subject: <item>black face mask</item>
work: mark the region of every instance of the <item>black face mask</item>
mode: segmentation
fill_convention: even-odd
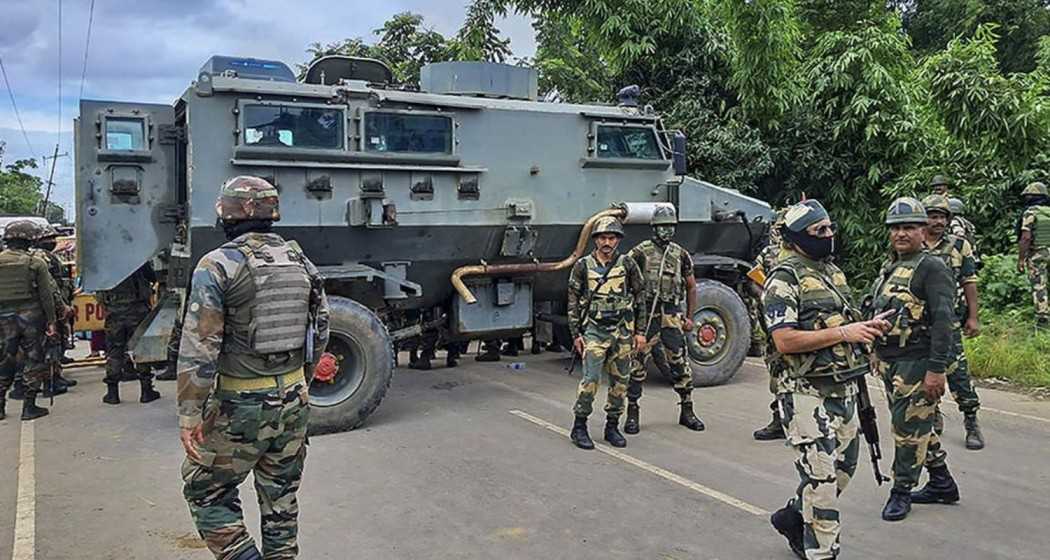
[[[43,241],[37,244],[37,247],[46,251],[50,252],[55,250],[57,243],[55,240],[50,240],[48,241]]]
[[[835,237],[822,238],[813,236],[805,232],[794,232],[786,228],[783,231],[788,241],[796,246],[806,255],[816,260],[821,260],[826,258],[833,254],[836,250]]]
[[[1041,195],[1036,196],[1028,196],[1024,197],[1024,204],[1026,208],[1034,206],[1047,205],[1048,197]]]
[[[221,221],[220,224],[224,231],[227,240],[232,240],[246,233],[251,232],[267,233],[271,231],[273,222],[268,220],[248,220],[244,221],[235,222],[228,224]]]

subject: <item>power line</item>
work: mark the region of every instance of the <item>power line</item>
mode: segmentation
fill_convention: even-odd
[[[58,62],[58,120],[58,131],[59,139],[61,139],[62,127],[62,11],[62,0],[58,0]]]
[[[95,4],[95,0],[91,0],[89,11],[89,19],[87,27],[86,42],[84,52],[83,65],[82,74],[78,99],[82,99],[86,74],[91,37],[92,26],[93,22],[93,12]]]
[[[36,153],[29,139],[19,112],[13,91],[4,67],[2,57],[0,57],[0,73],[2,73],[5,84],[9,93],[10,100],[18,123],[25,141],[32,157],[36,158]]]

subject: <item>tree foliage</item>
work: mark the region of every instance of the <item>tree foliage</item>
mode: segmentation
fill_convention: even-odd
[[[29,174],[25,170],[38,168],[35,159],[21,159],[0,169],[0,214],[23,215],[34,215],[39,208],[42,198],[42,181],[39,177]],[[0,146],[0,157],[4,147]]]

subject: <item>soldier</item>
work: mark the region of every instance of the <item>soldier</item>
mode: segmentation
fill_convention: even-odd
[[[184,320],[178,368],[178,410],[181,440],[187,456],[182,466],[183,492],[199,533],[215,557],[227,560],[292,559],[298,555],[297,494],[305,458],[311,370],[303,367],[306,360],[319,365],[329,337],[328,307],[320,274],[295,243],[286,241],[269,228],[280,218],[277,189],[258,177],[238,176],[223,184],[216,209],[229,242],[202,257],[194,272]],[[262,556],[244,525],[237,487],[253,472],[261,510]],[[305,356],[307,336],[313,336],[313,356]]]
[[[932,192],[945,197],[949,196],[949,189],[951,185],[949,179],[942,175],[935,175],[930,182],[930,187]]]
[[[772,418],[769,424],[753,432],[753,439],[761,441],[770,441],[787,438],[781,421],[777,399],[777,368],[779,364],[770,359],[771,355],[768,346],[762,345],[765,349],[763,354],[770,377],[769,390],[773,397],[770,403]],[[783,249],[781,232],[786,214],[786,209],[781,209],[777,214],[769,233],[769,242],[760,253],[756,261],[756,266],[764,276],[773,271],[776,267]],[[764,312],[760,312],[756,317],[757,326],[763,337],[768,337],[768,331],[764,317]],[[761,309],[761,297],[758,302]]]
[[[877,358],[875,369],[885,384],[895,442],[893,488],[881,516],[885,521],[897,521],[906,518],[912,503],[953,503],[959,500],[959,491],[946,465],[946,456],[934,428],[935,416],[946,385],[945,373],[951,354],[955,286],[950,269],[939,258],[928,256],[923,247],[928,217],[923,205],[915,198],[903,197],[895,200],[888,209],[886,219],[893,256],[883,268],[872,290],[872,313],[892,311],[891,329],[875,343]],[[909,493],[917,483],[924,464],[930,476],[929,483],[918,493]]]
[[[1050,214],[1050,193],[1042,182],[1033,182],[1026,187],[1022,193],[1026,208],[1022,214],[1018,238],[1018,259],[1017,268],[1019,272],[1027,274],[1032,286],[1032,295],[1036,313],[1036,329],[1050,328],[1050,303],[1047,292],[1047,281],[1050,276]]]
[[[934,194],[926,197],[922,202],[928,216],[925,247],[929,254],[939,257],[952,271],[956,289],[956,297],[953,307],[955,314],[952,329],[952,342],[947,370],[948,385],[960,411],[964,416],[964,424],[966,432],[965,442],[967,449],[976,450],[984,448],[984,439],[976,417],[980,402],[969,374],[967,361],[962,341],[963,332],[968,337],[978,336],[979,332],[976,262],[970,243],[964,238],[944,233],[952,215],[948,201],[944,196]],[[938,409],[935,428],[939,437],[943,431],[943,416]]]
[[[29,220],[18,220],[8,225],[2,236],[7,248],[0,253],[0,331],[4,344],[0,364],[0,420],[6,416],[5,397],[14,377],[20,372],[24,380],[24,397],[21,419],[27,421],[47,415],[50,411],[36,405],[36,398],[48,373],[44,357],[44,338],[57,335],[55,294],[58,289],[48,271],[47,264],[30,253],[30,247],[39,234],[39,227]]]
[[[856,379],[869,371],[869,360],[863,345],[871,342],[890,325],[881,318],[856,322],[852,294],[842,271],[830,261],[834,246],[834,227],[825,209],[817,200],[808,200],[788,208],[783,228],[784,244],[777,267],[772,270],[764,286],[763,307],[769,334],[769,360],[776,363],[778,404],[789,442],[796,452],[795,467],[801,480],[792,499],[770,517],[774,528],[788,540],[789,547],[801,558],[813,560],[835,558],[839,552],[840,525],[838,500],[856,470],[859,453]]]
[[[106,310],[105,322],[106,340],[106,373],[104,381],[108,389],[101,402],[115,406],[120,403],[119,384],[125,372],[133,367],[140,382],[140,403],[149,403],[162,397],[153,387],[152,372],[148,365],[134,363],[128,353],[128,343],[135,330],[150,312],[150,299],[156,277],[151,264],[147,262],[112,289],[101,293],[100,298]]]
[[[607,374],[609,385],[605,408],[607,419],[603,438],[615,447],[626,447],[626,440],[619,430],[619,418],[623,411],[630,371],[632,352],[640,351],[645,343],[646,310],[644,306],[644,278],[635,260],[619,253],[617,247],[624,235],[621,223],[616,218],[606,217],[598,220],[592,232],[596,249],[589,255],[576,262],[570,273],[568,293],[569,328],[574,341],[574,347],[581,360],[583,373],[574,407],[575,422],[571,432],[572,443],[583,449],[594,449],[594,444],[588,433],[587,422],[602,374]]]
[[[975,258],[980,269],[980,260],[979,253],[976,242],[976,229],[973,223],[965,217],[966,211],[965,203],[960,199],[952,196],[948,201],[952,217],[949,227],[949,233],[957,237],[965,238],[970,243],[973,248]]]
[[[36,241],[31,252],[43,260],[48,264],[48,270],[58,289],[55,294],[57,322],[56,327],[58,335],[52,343],[61,345],[62,362],[65,362],[64,352],[69,349],[67,345],[71,338],[70,319],[73,311],[71,306],[74,292],[73,284],[65,266],[54,252],[57,246],[57,238],[59,234],[50,224],[43,227],[40,235]],[[54,379],[56,394],[64,392],[66,387],[76,386],[77,381],[63,377],[59,372]]]
[[[705,430],[704,423],[695,415],[691,396],[693,385],[684,332],[693,330],[693,317],[697,309],[696,286],[692,259],[684,248],[673,241],[677,219],[674,207],[660,206],[654,213],[650,221],[654,236],[632,248],[626,255],[637,263],[645,278],[645,301],[647,320],[643,327],[653,362],[674,385],[674,389],[680,399],[679,424],[695,431]],[[632,361],[631,378],[627,393],[628,404],[624,432],[635,435],[640,431],[638,402],[643,393],[642,384],[646,378],[645,349]],[[683,299],[687,303],[686,316],[681,316]]]

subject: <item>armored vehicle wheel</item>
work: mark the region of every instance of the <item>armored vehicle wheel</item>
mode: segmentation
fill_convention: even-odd
[[[309,433],[318,434],[350,430],[359,426],[376,409],[387,392],[394,370],[394,353],[392,341],[383,323],[371,310],[355,301],[343,297],[331,296],[328,300],[330,308],[330,339],[326,351],[334,355],[339,366],[338,372],[330,382],[313,381],[310,388],[311,410]]]
[[[722,384],[732,378],[745,359],[750,345],[751,326],[746,305],[732,289],[717,281],[701,280],[697,284],[698,309],[694,317],[695,326],[692,334],[687,335],[688,350],[691,361],[694,386],[710,386]]]

